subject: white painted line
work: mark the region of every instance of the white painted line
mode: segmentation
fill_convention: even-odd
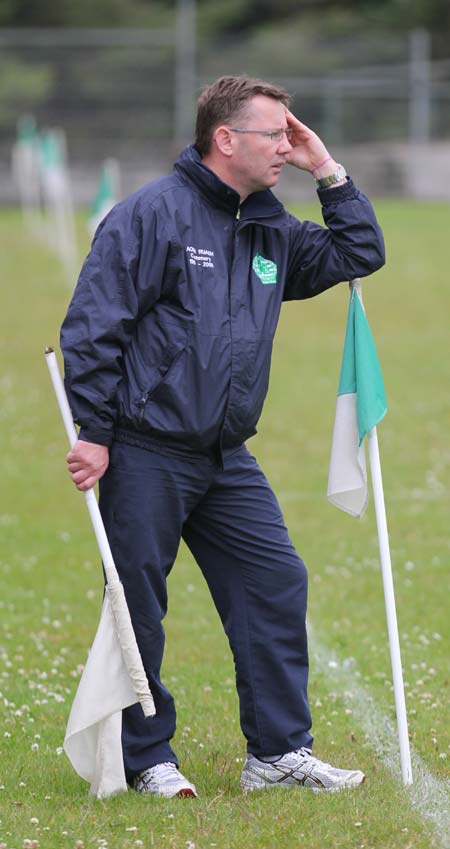
[[[318,641],[315,633],[308,622],[312,672],[316,666],[331,681],[351,708],[353,716],[366,734],[373,749],[398,782],[402,784],[398,738],[396,728],[389,718],[379,709],[370,694],[357,680],[355,675],[357,671],[356,662],[341,661],[334,651],[328,649]],[[418,754],[411,750],[413,784],[403,789],[415,810],[419,812],[423,820],[428,820],[433,827],[442,849],[450,849],[450,786],[436,778],[427,768]]]

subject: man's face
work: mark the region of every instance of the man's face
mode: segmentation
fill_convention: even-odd
[[[240,186],[243,195],[269,188],[277,183],[281,170],[292,147],[284,133],[279,141],[258,133],[244,133],[232,132],[233,154],[230,161],[230,167],[235,176],[236,184]],[[285,107],[281,102],[263,95],[257,95],[249,103],[242,117],[232,122],[232,129],[258,130],[264,132],[288,129]]]

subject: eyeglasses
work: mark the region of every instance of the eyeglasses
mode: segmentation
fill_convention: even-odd
[[[244,134],[258,134],[264,136],[268,138],[272,141],[280,142],[285,134],[289,144],[293,138],[294,132],[293,128],[289,127],[287,128],[280,129],[269,131],[271,130],[258,130],[234,128],[229,128],[231,132],[234,132]]]

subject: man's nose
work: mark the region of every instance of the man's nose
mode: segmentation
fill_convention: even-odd
[[[288,153],[292,150],[292,145],[289,140],[285,132],[283,135],[280,141],[278,148],[278,152],[287,154]]]

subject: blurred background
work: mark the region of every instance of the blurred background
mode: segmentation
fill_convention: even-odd
[[[369,195],[440,199],[450,199],[450,3],[446,0],[177,0],[58,0],[0,0],[0,204],[18,205],[21,190],[10,163],[16,141],[58,127],[61,146],[58,156],[67,157],[74,205],[91,205],[105,159],[113,159],[117,194],[124,195],[168,169],[182,146],[191,140],[196,99],[202,87],[222,74],[246,73],[284,84],[293,95],[293,111],[321,135],[335,156]],[[291,181],[286,173],[277,193],[288,201],[311,196],[310,180]]]

